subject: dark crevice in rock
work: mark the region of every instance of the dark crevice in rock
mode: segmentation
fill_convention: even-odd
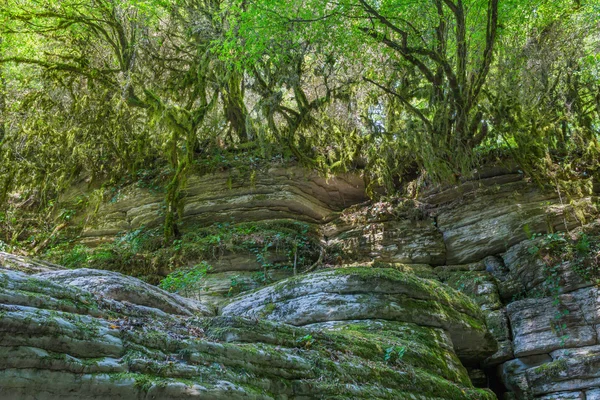
[[[497,367],[489,367],[484,369],[484,372],[487,379],[487,387],[496,395],[498,399],[503,399],[505,394],[508,393],[508,390],[502,381],[502,380],[498,375],[498,371]]]

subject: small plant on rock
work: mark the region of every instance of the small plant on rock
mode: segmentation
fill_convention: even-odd
[[[406,350],[407,350],[405,346],[391,346],[385,350],[384,358],[384,362],[385,361],[389,363],[394,363],[398,362],[402,359],[405,354]]]
[[[212,267],[204,261],[199,264],[191,268],[178,270],[170,274],[160,282],[160,287],[165,290],[172,292],[179,293],[183,295],[189,295],[194,291],[199,289],[199,284]]]

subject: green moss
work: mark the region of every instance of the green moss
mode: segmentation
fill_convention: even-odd
[[[219,223],[208,226],[188,226],[178,239],[165,241],[161,228],[142,228],[128,232],[118,237],[111,243],[103,244],[93,249],[81,244],[62,243],[46,251],[46,258],[70,268],[89,268],[113,270],[144,279],[152,283],[158,283],[160,279],[158,272],[168,266],[175,271],[203,261],[210,263],[224,255],[233,253],[250,255],[256,258],[257,266],[268,268],[291,268],[296,259],[297,268],[301,270],[315,261],[319,254],[319,242],[315,227],[307,223],[290,220],[272,220],[265,222]],[[272,265],[268,259],[271,252],[286,260]]]
[[[470,386],[470,381],[466,371],[452,350],[440,329],[424,327],[409,323],[401,323],[376,320],[341,325],[327,335],[334,340],[325,344],[329,347],[341,351],[349,351],[362,358],[374,361],[384,361],[385,350],[393,346],[400,346],[406,349],[402,361],[433,373],[451,381]]]
[[[276,307],[277,306],[273,303],[267,303],[269,304],[265,305],[261,312],[261,313],[263,316],[263,318],[271,314],[275,311]]]
[[[435,300],[479,319],[484,319],[479,307],[467,296],[437,281],[428,279],[420,278],[410,273],[406,273],[390,268],[354,267],[351,268],[337,268],[331,271],[336,274],[345,275],[351,277],[358,277],[365,280],[370,280],[383,279],[393,282],[397,282],[404,287],[420,295],[426,294],[430,300]]]
[[[568,367],[566,359],[560,359],[547,363],[543,364],[535,368],[534,371],[536,373],[545,375],[549,377],[556,377],[562,372],[566,371],[567,367]]]

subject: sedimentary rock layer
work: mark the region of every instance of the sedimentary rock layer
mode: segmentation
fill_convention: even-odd
[[[460,316],[469,320],[473,328],[437,315],[437,322],[431,326],[405,322],[361,320],[341,326],[337,324],[298,327],[281,322],[262,321],[231,316],[202,318],[205,312],[132,278],[90,270],[52,272],[29,276],[21,272],[0,269],[0,399],[67,399],[158,398],[181,399],[205,398],[218,399],[300,399],[316,398],[347,399],[493,399],[491,392],[473,388],[466,371],[455,354],[452,339],[445,329],[433,325],[452,325],[483,338],[486,334],[475,305],[448,289],[424,293],[418,281],[397,291],[398,280],[381,276],[378,282],[380,292],[403,293],[441,310],[448,304],[458,307]],[[122,277],[124,291],[114,290]],[[330,303],[329,307],[345,309],[344,305]]]

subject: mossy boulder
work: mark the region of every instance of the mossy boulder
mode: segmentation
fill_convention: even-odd
[[[205,398],[218,399],[301,399],[317,398],[338,399],[474,399],[491,400],[495,398],[491,392],[474,388],[453,350],[451,338],[444,329],[394,321],[350,321],[343,326],[336,323],[299,327],[284,323],[236,317],[203,317],[201,313],[174,313],[159,302],[167,297],[154,297],[154,303],[143,305],[85,290],[73,284],[76,280],[53,282],[43,276],[31,277],[19,272],[0,269],[0,399],[98,399],[123,398],[150,399],[160,398],[181,399]],[[442,300],[447,294],[442,292],[435,294]],[[460,309],[469,310],[472,306],[462,305]],[[91,274],[79,272],[91,279]]]
[[[365,320],[380,319],[442,329],[448,333],[460,358],[468,364],[475,364],[496,351],[496,342],[487,330],[481,310],[469,297],[439,282],[425,279],[393,269],[352,267],[333,269],[288,279],[236,299],[222,309],[222,315],[234,315],[271,320],[298,326],[335,321]]]

